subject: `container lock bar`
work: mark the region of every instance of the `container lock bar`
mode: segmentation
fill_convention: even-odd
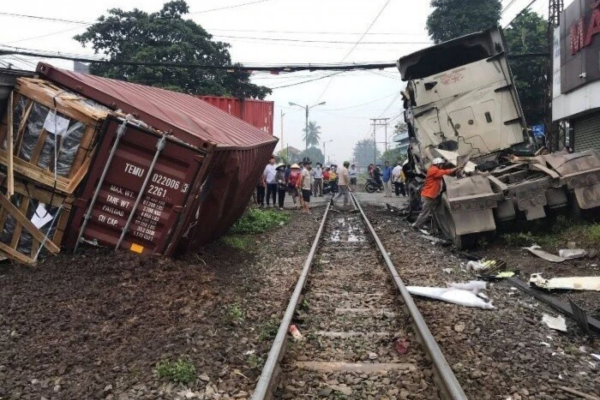
[[[130,214],[126,223],[122,230],[121,235],[115,247],[115,251],[118,250],[129,229],[132,220],[136,212],[140,202],[145,193],[147,185],[149,182],[158,159],[160,155],[166,144],[167,135],[163,135],[157,143],[156,147],[157,149],[145,179],[139,192]]]
[[[96,187],[96,189],[93,195],[92,199],[84,216],[84,220],[80,229],[76,243],[74,249],[74,254],[77,250],[79,245],[83,240],[82,236],[87,226],[89,219],[91,215],[98,196],[107,174],[113,158],[120,141],[123,135],[125,134],[127,126],[127,120],[124,119],[122,123],[119,127],[116,133],[116,138],[112,148],[110,152],[106,163]]]

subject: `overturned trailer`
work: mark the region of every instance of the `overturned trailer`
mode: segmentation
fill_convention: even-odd
[[[444,176],[445,187],[435,214],[435,221],[445,236],[460,247],[469,247],[483,234],[493,234],[499,222],[521,217],[530,220],[544,218],[549,210],[572,205],[580,209],[589,210],[600,206],[600,152],[593,150],[572,154],[565,151],[552,154],[538,147],[527,127],[506,55],[508,50],[501,29],[493,28],[434,46],[403,57],[397,63],[403,80],[408,82],[404,97],[405,117],[411,141],[408,151],[408,184],[413,204],[417,203],[423,178],[434,157],[442,157],[455,165],[465,167],[459,177]]]
[[[0,254],[23,263],[34,264],[41,252],[57,253],[62,247],[72,251],[84,243],[140,253],[170,255],[190,251],[224,233],[244,211],[255,185],[277,142],[273,136],[195,97],[161,89],[61,70],[40,62],[36,77],[2,73],[4,112],[0,132]]]

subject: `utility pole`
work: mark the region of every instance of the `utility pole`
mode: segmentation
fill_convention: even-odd
[[[326,103],[324,100],[323,102],[310,106],[309,105],[303,106],[299,104],[291,102],[289,102],[290,107],[291,106],[297,106],[305,109],[305,150],[309,149],[308,148],[308,136],[309,114],[309,110],[313,108],[321,105],[325,105]]]
[[[281,149],[283,152],[284,146],[284,137],[283,118],[285,115],[285,114],[282,109],[281,112]],[[287,154],[286,157],[287,159]]]
[[[390,118],[372,118],[371,120],[371,124],[373,127],[374,154],[374,164],[378,163],[377,162],[377,147],[376,128],[379,126],[384,126],[385,128],[385,141],[382,143],[385,143],[385,148],[386,152],[388,147],[387,143],[388,139],[387,136],[387,132],[388,122]]]
[[[559,144],[560,129],[557,123],[553,123],[552,116],[553,85],[554,69],[553,60],[554,62],[554,30],[559,26],[561,13],[564,9],[564,0],[549,0],[549,7],[547,33],[547,39],[548,47],[552,53],[552,55],[549,60],[546,74],[547,76],[545,99],[545,112],[546,144],[552,152],[558,150]]]

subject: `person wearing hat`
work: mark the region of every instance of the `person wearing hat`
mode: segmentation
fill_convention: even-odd
[[[303,165],[304,167],[301,172],[301,176],[299,184],[301,191],[302,195],[302,199],[303,211],[309,214],[311,213],[309,205],[312,191],[312,182],[311,175],[310,171],[312,162],[307,156],[303,160]]]
[[[286,168],[285,164],[281,163],[276,166],[276,175],[277,191],[279,210],[283,210],[284,203],[287,186],[286,174],[285,170]]]
[[[290,173],[287,179],[288,192],[292,197],[293,203],[296,204],[297,202],[299,181],[301,176],[301,167],[297,164],[293,164],[290,168]]]
[[[422,226],[433,213],[436,207],[442,187],[442,182],[443,176],[452,174],[456,172],[458,168],[446,169],[442,168],[445,161],[442,157],[437,157],[432,162],[432,166],[428,169],[424,184],[421,190],[422,209],[417,219],[412,225],[415,229],[420,229]]]

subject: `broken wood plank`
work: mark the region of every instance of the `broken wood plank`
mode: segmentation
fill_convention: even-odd
[[[22,225],[15,215],[16,223],[12,233],[12,239],[11,237],[10,247],[16,250],[21,237],[22,229]],[[29,199],[24,196],[20,196],[20,204],[18,210],[21,214],[26,215],[29,205]],[[7,201],[10,202],[10,200]]]
[[[33,259],[19,252],[5,244],[1,242],[0,243],[0,252],[2,252],[7,255],[7,257],[14,259],[22,263],[26,264],[33,265],[34,263]],[[2,198],[4,198],[4,196],[0,196]]]
[[[512,284],[519,289],[541,301],[563,314],[571,318],[574,318],[573,310],[569,304],[554,297],[555,296],[548,295],[536,289],[530,287],[529,285],[517,278],[513,277],[506,279]],[[592,317],[587,316],[587,321],[590,327],[600,333],[600,321]]]
[[[600,400],[600,397],[594,396],[596,395],[591,395],[563,386],[559,386],[559,389],[572,394],[588,400]]]
[[[14,167],[13,169],[14,160],[13,137],[14,133],[13,118],[14,98],[13,91],[11,91],[8,104],[7,115],[8,126],[7,149],[8,156],[7,169],[7,197],[11,197],[14,193]]]
[[[0,196],[0,205],[7,209],[8,213],[12,215],[17,221],[20,224],[38,241],[43,242],[45,238],[45,234],[36,227],[26,216],[21,213],[19,209],[15,206],[7,199],[3,196]],[[46,240],[44,245],[51,253],[55,254],[60,252],[60,248],[50,240]]]
[[[34,104],[31,99],[27,99],[27,103],[20,120],[19,127],[17,131],[16,141],[13,152],[16,156],[20,152],[25,132],[27,125],[27,121],[31,113]]]
[[[40,156],[46,141],[46,139],[48,135],[48,131],[44,128],[41,129],[39,136],[33,149],[31,152],[30,157],[30,163],[37,166],[39,161]]]

